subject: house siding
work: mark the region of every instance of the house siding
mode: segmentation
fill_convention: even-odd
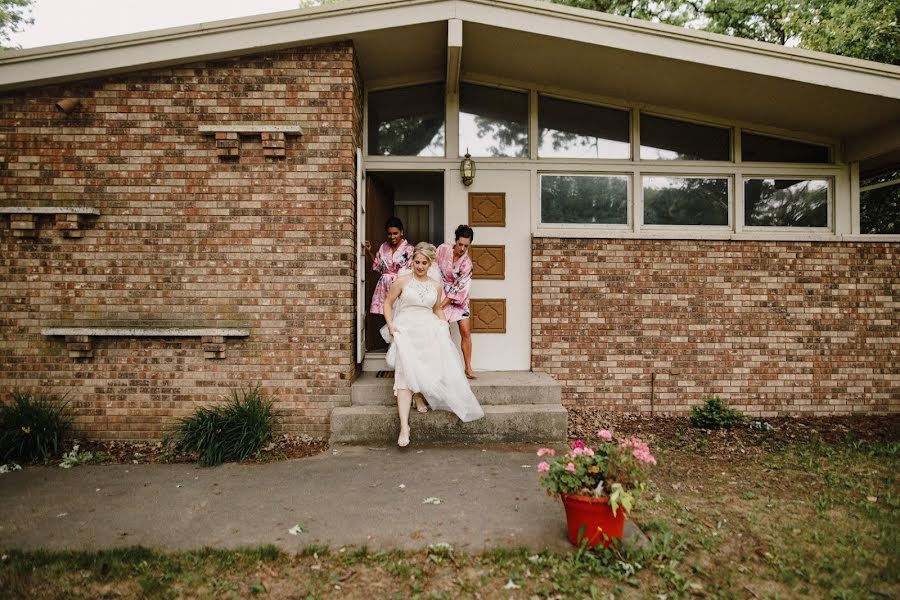
[[[360,145],[362,97],[352,44],[335,43],[0,94],[0,200],[4,206],[73,205],[97,207],[102,215],[89,221],[80,239],[67,239],[48,217],[40,217],[35,240],[13,237],[9,216],[0,217],[0,383],[5,401],[13,390],[67,394],[78,434],[99,438],[156,439],[197,406],[219,401],[233,389],[259,384],[276,398],[284,429],[327,438],[331,409],[350,402],[350,383],[356,367],[353,352],[355,308],[355,149]],[[251,330],[248,338],[226,340],[224,359],[206,359],[199,338],[94,338],[92,359],[70,359],[63,338],[45,338],[40,329],[58,324],[97,326],[120,323],[212,325],[242,324]],[[266,157],[260,135],[240,137],[238,160],[219,159],[215,136],[198,132],[199,125],[256,124],[302,126],[303,136],[287,135],[284,159]],[[67,116],[57,112],[53,104],[66,94],[83,99],[83,107]]]
[[[709,395],[718,395],[748,414],[762,417],[789,414],[818,415],[897,412],[900,402],[900,245],[891,243],[565,239],[534,238],[533,242],[532,279],[533,292],[532,369],[549,373],[563,384],[563,403],[568,406],[594,406],[620,412],[679,415]]]

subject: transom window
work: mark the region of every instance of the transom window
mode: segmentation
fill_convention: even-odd
[[[690,160],[731,161],[731,138],[730,129],[641,113],[640,118],[640,158],[644,160]]]
[[[742,131],[741,142],[742,162],[775,162],[798,163],[830,163],[830,147],[821,145],[791,140]]]
[[[631,157],[630,130],[629,111],[581,103],[544,96],[540,96],[538,114],[540,137],[538,151],[539,157],[627,159]]]
[[[445,104],[443,84],[427,84],[368,93],[368,154],[373,155],[406,156],[444,156],[445,124]]]
[[[460,90],[459,131],[460,155],[468,151],[472,156],[491,157],[527,157],[529,148],[528,141],[528,130],[529,100],[527,93],[514,91],[461,82]]]

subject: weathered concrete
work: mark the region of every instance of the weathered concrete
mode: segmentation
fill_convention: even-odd
[[[469,382],[474,394],[481,405],[542,404],[561,404],[561,385],[547,373],[491,371],[478,373],[478,378]],[[350,388],[353,406],[374,405],[395,406],[395,399],[393,395],[394,378],[377,378],[372,372],[363,372]]]
[[[413,411],[410,422],[414,435],[435,442],[507,442],[512,443],[535,442],[561,442],[566,440],[567,414],[561,403],[561,385],[546,373],[518,372],[480,372],[477,379],[470,381],[473,392],[485,411],[485,418],[471,423],[462,423],[451,413],[437,411],[422,415]],[[374,373],[364,372],[353,384],[351,390],[352,406],[333,409],[331,417],[331,442],[336,443],[359,444],[373,443],[384,444],[393,442],[400,433],[392,378],[377,378]]]
[[[452,413],[441,411],[430,411],[424,414],[412,410],[410,417],[411,437],[436,442],[542,442],[548,443],[565,441],[566,436],[567,412],[561,405],[537,404],[522,405],[482,405],[485,415],[482,419],[464,424]],[[399,422],[396,406],[352,406],[335,408],[332,413],[331,443],[370,443],[387,444],[395,441],[399,434]]]
[[[392,447],[337,447],[317,457],[259,465],[226,465],[208,470],[192,465],[138,465],[80,466],[67,471],[56,467],[31,467],[0,476],[0,549],[95,549],[139,544],[167,549],[273,544],[290,552],[311,544],[368,546],[374,549],[419,549],[440,541],[471,551],[503,546],[566,551],[572,549],[565,536],[565,517],[561,503],[546,496],[539,485],[533,445],[512,450],[468,447],[416,448],[415,429],[412,447],[402,451]],[[625,535],[640,540],[641,533],[631,525]],[[305,531],[295,536],[287,531],[298,523]],[[440,498],[440,504],[423,504],[427,498]]]

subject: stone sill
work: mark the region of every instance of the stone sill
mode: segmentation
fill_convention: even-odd
[[[96,337],[200,337],[205,359],[225,359],[225,337],[248,337],[250,333],[249,328],[239,327],[202,327],[180,326],[147,326],[132,325],[128,326],[89,326],[49,327],[41,330],[43,336],[64,336],[69,356],[74,359],[88,359],[93,357],[92,339]]]
[[[273,125],[235,124],[237,125],[203,125],[199,126],[199,132],[203,134],[228,133],[237,133],[241,135],[259,135],[263,133],[280,133],[292,135],[303,135],[302,127],[297,126]]]
[[[104,337],[204,337],[209,336],[232,337],[249,337],[249,329],[245,328],[176,327],[128,326],[118,327],[95,327],[53,327],[42,329],[42,334],[46,336],[81,336]]]

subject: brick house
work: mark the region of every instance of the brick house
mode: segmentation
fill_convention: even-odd
[[[12,389],[69,393],[79,431],[98,438],[155,438],[196,406],[257,382],[276,396],[288,430],[329,437],[333,411],[351,406],[352,387],[382,365],[379,345],[364,316],[372,279],[360,242],[380,243],[385,215],[400,214],[411,240],[445,241],[463,221],[475,227],[474,366],[480,371],[548,374],[560,388],[563,406],[589,405],[627,412],[682,414],[706,395],[717,394],[751,415],[895,412],[900,408],[900,214],[900,67],[757,43],[525,0],[354,0],[336,5],[7,53],[0,56],[0,366],[4,396]],[[473,184],[462,184],[459,161],[468,150],[477,165]]]

